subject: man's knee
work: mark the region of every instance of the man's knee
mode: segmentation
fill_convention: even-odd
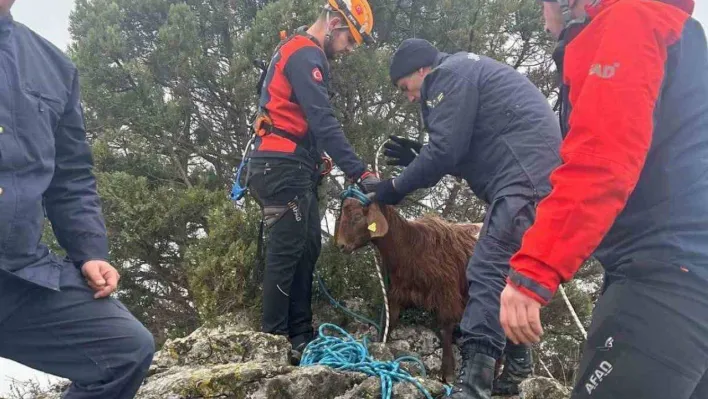
[[[144,325],[134,318],[123,319],[126,324],[122,330],[127,333],[127,338],[113,349],[119,353],[123,359],[122,366],[128,372],[133,372],[136,368],[143,370],[143,373],[147,371],[152,361],[155,350],[155,343],[153,335]]]
[[[134,358],[137,364],[150,366],[155,352],[155,343],[153,335],[143,325],[136,321],[139,327],[137,330],[138,332],[134,338]]]

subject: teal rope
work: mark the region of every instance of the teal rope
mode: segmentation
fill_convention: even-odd
[[[347,198],[355,198],[360,201],[361,205],[368,206],[372,203],[368,196],[361,191],[357,186],[352,184],[347,187],[340,195],[340,198],[343,200]]]
[[[430,393],[414,378],[406,371],[400,368],[402,362],[414,362],[418,364],[425,377],[425,366],[418,358],[410,356],[404,356],[390,362],[377,361],[370,356],[367,348],[368,344],[366,336],[362,341],[357,341],[348,333],[341,328],[333,324],[325,323],[318,328],[318,337],[309,343],[304,351],[300,364],[302,366],[325,365],[337,370],[359,372],[379,378],[381,383],[381,393],[382,399],[388,399],[392,398],[393,384],[406,381],[412,383],[424,394],[427,399],[433,399]],[[326,329],[334,330],[344,337],[338,337],[324,334]],[[445,387],[449,396],[452,387]]]
[[[362,315],[360,315],[348,309],[333,298],[327,289],[325,284],[318,271],[317,273],[317,277],[320,288],[326,296],[330,301],[333,306],[340,309],[345,313],[357,320],[364,323],[367,323],[374,326],[378,332],[379,336],[382,334],[382,329],[380,325],[372,320]]]

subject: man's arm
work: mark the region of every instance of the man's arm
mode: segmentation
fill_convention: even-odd
[[[552,192],[538,205],[535,224],[525,233],[521,248],[511,259],[510,284],[543,304],[550,300],[560,283],[571,279],[585,259],[589,257],[602,240],[625,205],[639,178],[652,140],[654,110],[663,79],[668,45],[681,33],[675,29],[683,24],[668,14],[666,20],[648,23],[638,3],[618,4],[604,17],[603,26],[595,28],[598,44],[590,64],[600,68],[591,68],[579,95],[573,105],[573,116],[569,132],[560,150],[564,163],[551,174]]]
[[[357,157],[345,135],[330,103],[328,92],[325,81],[327,70],[325,66],[326,59],[320,48],[309,46],[298,50],[289,58],[285,67],[285,73],[293,89],[293,92],[307,119],[309,128],[317,142],[319,148],[324,150],[350,179],[358,179],[364,173],[366,168],[363,162]]]
[[[44,195],[47,214],[59,243],[67,252],[72,261],[80,266],[88,260],[108,260],[108,247],[106,231],[99,198],[97,194],[95,177],[92,173],[93,162],[89,145],[86,139],[80,95],[78,72],[75,72],[70,95],[55,134],[55,170],[52,182]]]
[[[450,173],[459,162],[468,152],[476,116],[479,98],[477,87],[458,74],[445,68],[438,68],[430,73],[426,78],[426,91],[430,109],[427,120],[429,139],[428,144],[422,147],[420,153],[399,176],[394,179],[394,186],[397,193],[406,194],[421,188],[430,187],[434,185],[446,174]]]

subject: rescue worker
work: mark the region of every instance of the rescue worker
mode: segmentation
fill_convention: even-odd
[[[373,15],[367,0],[329,0],[316,22],[307,29],[303,28],[279,45],[271,61],[262,87],[259,105],[262,112],[254,125],[258,136],[249,161],[248,182],[250,189],[263,208],[267,239],[263,285],[262,332],[288,336],[292,347],[291,362],[297,365],[305,347],[313,338],[311,303],[313,273],[321,248],[321,230],[316,187],[319,180],[321,153],[326,152],[350,180],[359,184],[364,192],[369,192],[379,180],[355,154],[334,114],[328,95],[330,76],[329,60],[341,54],[347,53],[363,43],[372,43]]]
[[[512,272],[502,296],[501,321],[509,337],[517,343],[538,342],[542,333],[539,309],[551,299],[560,283],[569,281],[587,258],[593,254],[605,268],[604,285],[595,307],[572,398],[708,399],[708,392],[708,180],[708,48],[702,25],[691,17],[695,3],[691,0],[561,0],[543,2],[546,27],[560,42],[554,57],[562,76],[561,125],[565,136],[561,149],[563,164],[551,173],[552,193],[539,204],[536,221],[524,236],[522,245],[511,261]]]
[[[41,371],[72,381],[63,397],[67,399],[133,399],[148,371],[155,350],[153,336],[118,300],[109,296],[116,290],[120,276],[109,262],[107,235],[92,168],[92,157],[86,135],[80,98],[79,73],[72,61],[48,41],[13,19],[10,10],[15,0],[0,0],[0,356]],[[41,242],[45,211],[60,246],[66,251],[67,257],[61,258]]]
[[[536,204],[550,192],[549,173],[561,162],[558,150],[562,138],[556,117],[543,94],[525,77],[509,66],[484,56],[466,52],[450,54],[441,52],[424,39],[408,39],[403,41],[393,56],[390,65],[390,79],[411,101],[420,103],[425,127],[429,134],[429,141],[414,158],[405,144],[399,150],[392,144],[387,151],[391,163],[407,158],[411,161],[397,177],[383,181],[376,187],[374,201],[386,204],[397,204],[411,191],[433,186],[446,174],[459,176],[466,180],[475,195],[489,205],[480,237],[468,265],[469,299],[460,325],[461,337],[459,341],[463,362],[451,398],[491,398],[496,361],[506,352],[506,366],[497,385],[498,393],[514,393],[518,391],[518,383],[530,374],[532,367],[530,347],[522,345],[508,345],[499,321],[499,302],[509,268],[509,259],[519,247],[523,233],[533,222]]]

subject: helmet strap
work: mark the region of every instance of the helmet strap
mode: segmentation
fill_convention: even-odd
[[[575,18],[573,18],[570,2],[570,0],[557,0],[560,7],[563,19],[564,26],[563,31],[565,32],[570,28],[577,25],[585,24],[587,21],[587,16],[585,15]],[[575,0],[574,5],[577,1],[579,0]],[[563,32],[561,35],[563,36]]]

